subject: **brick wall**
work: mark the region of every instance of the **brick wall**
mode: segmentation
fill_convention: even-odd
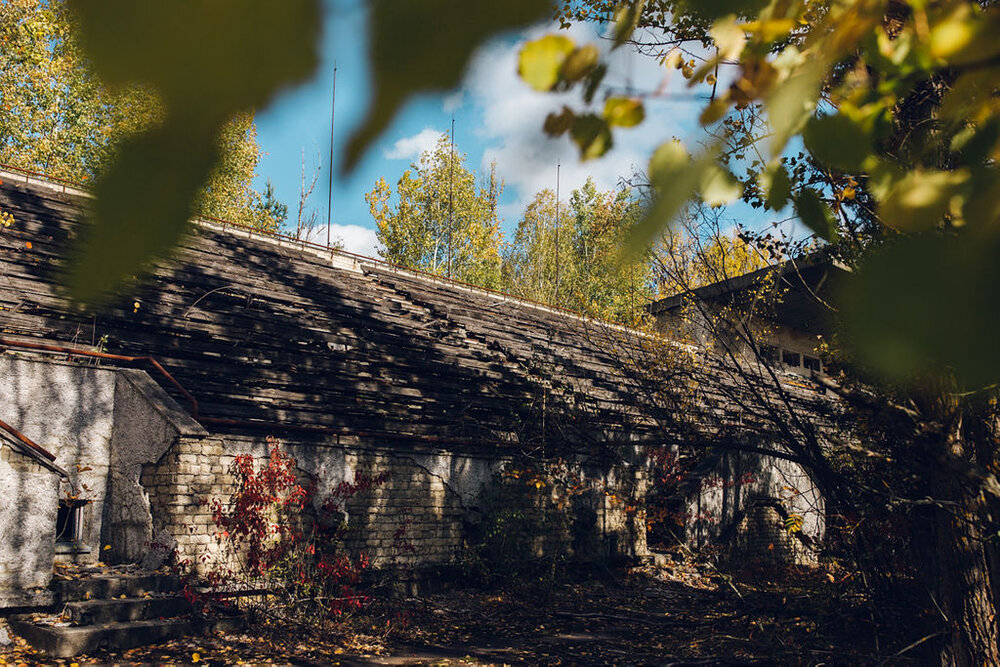
[[[149,495],[154,536],[165,529],[177,540],[178,561],[188,561],[197,568],[203,568],[205,556],[217,557],[219,553],[210,503],[213,498],[229,498],[235,488],[228,473],[234,456],[226,454],[222,440],[210,437],[184,436],[179,438],[158,463],[144,468],[140,482]]]
[[[366,553],[375,567],[402,565],[424,568],[457,563],[475,524],[496,507],[517,509],[530,540],[525,558],[559,555],[582,560],[602,560],[617,554],[638,555],[645,552],[643,520],[634,503],[605,492],[606,478],[590,478],[585,494],[568,488],[564,481],[550,480],[540,485],[516,482],[500,474],[504,461],[461,457],[453,454],[419,455],[388,451],[351,449],[293,442],[282,445],[296,460],[304,485],[314,478],[317,505],[344,481],[355,482],[360,474],[368,478],[385,474],[385,481],[347,499],[342,505],[350,529],[344,542],[350,551]],[[155,534],[164,528],[177,539],[179,560],[186,560],[202,571],[221,556],[209,502],[217,498],[225,502],[235,489],[229,469],[237,454],[250,453],[263,462],[268,446],[262,439],[182,436],[157,464],[145,467],[141,480],[149,495]],[[401,536],[413,549],[402,549]]]

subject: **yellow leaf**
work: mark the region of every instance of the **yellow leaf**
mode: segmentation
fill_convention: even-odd
[[[519,55],[518,72],[522,79],[533,88],[540,91],[547,91],[552,89],[558,81],[561,68],[569,55],[574,49],[574,41],[565,36],[549,34],[539,39],[527,43],[522,49]]]
[[[715,21],[710,30],[710,34],[719,50],[718,55],[719,59],[731,60],[737,58],[743,50],[746,40],[743,27],[735,23],[735,15],[731,15]]]
[[[195,663],[199,662],[201,658],[200,653],[196,652],[192,652],[192,662],[196,662]]]
[[[636,99],[611,97],[606,101],[603,114],[609,125],[624,127],[632,127],[642,122],[645,116],[644,108],[642,102]]]

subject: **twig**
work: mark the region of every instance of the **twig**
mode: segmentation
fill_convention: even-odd
[[[893,658],[899,657],[928,640],[947,634],[944,632],[938,632],[926,636],[910,644],[891,656],[881,661],[878,665],[883,665]]]

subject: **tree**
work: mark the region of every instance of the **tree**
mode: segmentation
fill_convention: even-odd
[[[647,255],[622,265],[621,250],[624,239],[641,214],[641,206],[628,189],[600,192],[589,178],[583,187],[572,192],[569,203],[562,202],[557,205],[555,193],[548,189],[538,192],[529,204],[504,257],[504,287],[511,293],[537,301],[565,307],[605,320],[634,325],[642,322],[652,291],[652,277]]]
[[[94,181],[108,166],[120,141],[149,129],[163,120],[163,107],[156,93],[147,88],[133,85],[110,92],[91,72],[79,41],[77,19],[62,0],[11,0],[0,7],[0,100],[0,162],[77,182]],[[224,125],[218,143],[220,161],[199,194],[195,209],[201,214],[271,230],[279,226],[271,211],[260,205],[260,195],[253,190],[252,183],[260,155],[252,113],[239,113]]]
[[[265,188],[258,202],[258,206],[260,210],[260,215],[265,218],[274,220],[279,228],[283,227],[288,217],[288,208],[286,204],[277,199],[271,180],[267,178]]]
[[[504,249],[504,290],[521,297],[545,303],[564,304],[559,297],[567,292],[566,287],[568,269],[572,262],[571,240],[572,218],[571,213],[565,205],[558,211],[554,192],[548,188],[538,192],[527,206],[523,216],[516,229],[512,243]]]
[[[377,238],[383,249],[382,254],[387,261],[404,266],[454,278],[488,288],[498,288],[500,280],[500,224],[497,211],[497,201],[504,184],[497,180],[494,164],[485,183],[477,188],[475,172],[464,168],[465,155],[453,150],[447,133],[440,136],[434,149],[421,154],[420,160],[405,171],[396,184],[396,204],[389,203],[394,193],[384,179],[380,179],[365,197],[377,226]]]
[[[38,0],[11,0],[0,6],[0,106],[0,162],[75,181],[92,180],[108,162],[113,153],[115,142],[125,136],[141,131],[157,121],[161,113],[155,95],[147,89],[132,87],[109,94],[87,70],[85,56],[78,44],[75,21],[64,3]]]
[[[260,193],[253,189],[252,181],[256,174],[260,156],[260,149],[256,139],[256,130],[252,113],[239,113],[225,126],[219,139],[221,158],[200,196],[197,205],[201,213],[209,216],[243,224],[266,231],[277,231],[280,227],[287,213],[287,208],[275,200],[271,191],[271,205],[266,205]]]
[[[995,282],[996,225],[1000,198],[996,160],[1000,136],[995,94],[1000,82],[1000,57],[990,38],[1000,23],[994,3],[957,0],[932,4],[899,2],[773,3],[752,6],[736,3],[694,4],[670,1],[614,7],[606,2],[564,3],[562,16],[611,21],[618,45],[627,42],[677,68],[695,86],[703,84],[712,91],[700,118],[710,131],[707,147],[692,158],[678,141],[659,147],[650,164],[650,181],[660,192],[637,240],[644,243],[679,213],[692,194],[709,204],[721,204],[742,194],[749,203],[777,211],[792,203],[799,218],[856,269],[853,285],[839,304],[844,329],[829,347],[844,373],[829,386],[842,395],[885,466],[858,466],[831,476],[828,453],[814,447],[802,450],[830,491],[869,483],[855,473],[876,472],[891,493],[871,493],[866,500],[905,506],[925,582],[949,627],[940,651],[943,664],[1000,661],[996,607],[998,497],[996,382],[1000,371],[994,338],[996,309],[988,284]],[[599,84],[602,72],[595,57],[578,67],[589,46],[543,38],[522,51],[521,70],[527,82],[542,90]],[[586,158],[610,144],[618,99],[601,116],[564,109],[546,122],[549,133],[569,132]],[[731,63],[737,68],[731,87],[717,90],[717,71]],[[806,150],[788,155],[789,140],[799,135]],[[809,441],[805,431],[784,443],[793,448]],[[691,59],[689,45],[707,55]]]

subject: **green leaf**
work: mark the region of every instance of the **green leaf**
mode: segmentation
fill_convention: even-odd
[[[729,15],[715,21],[710,30],[710,34],[718,50],[717,59],[722,60],[736,60],[742,52],[747,41],[743,27],[737,23],[736,15]]]
[[[967,165],[976,165],[986,162],[1000,139],[1000,120],[995,116],[978,126],[971,126],[963,129],[954,136],[951,143],[951,150],[960,154],[963,162]]]
[[[680,141],[675,139],[659,146],[651,158],[648,170],[651,182],[656,190],[656,198],[644,216],[631,232],[625,246],[625,260],[631,260],[646,250],[661,231],[670,225],[684,207],[689,202],[709,173],[716,167],[715,158],[719,148],[717,143],[693,160]]]
[[[125,141],[119,150],[115,164],[95,185],[96,200],[89,212],[90,222],[75,245],[67,277],[72,297],[87,304],[105,300],[123,278],[142,271],[153,257],[161,255],[178,241],[194,212],[193,203],[198,192],[209,176],[218,157],[216,138],[211,127],[198,128],[191,123],[171,122],[152,131]]]
[[[519,53],[518,68],[518,74],[526,83],[536,90],[545,92],[551,90],[559,80],[560,73],[562,66],[574,49],[574,42],[566,36],[549,34],[526,44]]]
[[[823,165],[843,172],[854,173],[861,171],[863,161],[874,151],[870,134],[865,131],[861,123],[844,113],[811,118],[803,130],[803,139],[807,149]]]
[[[699,190],[702,200],[711,207],[721,206],[729,203],[740,197],[743,191],[743,187],[728,170],[716,165],[712,165],[704,169],[699,185]]]
[[[240,111],[265,105],[281,87],[308,77],[316,67],[320,17],[317,0],[290,0],[278,6],[261,0],[180,0],[168,3],[148,3],[119,0],[89,2],[70,0],[70,5],[81,25],[81,40],[98,75],[110,85],[144,84],[156,90],[165,110],[160,126],[123,143],[114,161],[96,185],[97,200],[89,213],[89,223],[66,274],[72,296],[87,301],[103,299],[124,279],[163,254],[177,241],[192,213],[195,199],[219,160],[218,139],[226,123]],[[266,34],[268,49],[260,46]]]
[[[1000,284],[1000,263],[994,261],[1000,251],[997,241],[969,234],[953,236],[931,233],[902,239],[869,257],[844,290],[842,304],[845,340],[854,347],[860,359],[872,369],[894,380],[918,381],[954,372],[963,387],[972,390],[1000,381],[1000,347],[996,343],[996,333],[1000,328],[1000,303],[996,291],[981,286]]]
[[[656,187],[662,187],[672,178],[684,170],[691,161],[690,155],[680,140],[674,139],[660,145],[650,158],[649,173],[652,184]]]
[[[599,86],[607,72],[607,66],[604,64],[600,64],[593,69],[584,82],[584,100],[587,104],[591,103],[596,92]]]
[[[800,220],[819,237],[829,242],[833,242],[837,237],[837,225],[829,208],[816,192],[809,188],[803,188],[795,198],[795,207]]]
[[[777,156],[781,154],[789,139],[801,130],[814,111],[819,95],[819,89],[825,72],[824,63],[817,59],[807,61],[796,68],[790,76],[767,95],[765,104],[772,133],[770,149],[773,156]]]
[[[97,72],[106,83],[114,86],[142,83],[155,87],[171,111],[206,117],[216,116],[226,120],[237,110],[265,105],[281,87],[307,78],[315,71],[322,15],[317,0],[287,0],[279,5],[263,0],[175,0],[171,2],[136,2],[132,0],[103,0],[99,2],[69,0],[69,5],[79,19],[82,30],[82,42]]]
[[[592,72],[598,63],[600,55],[597,47],[592,44],[588,44],[572,51],[562,64],[560,72],[561,79],[568,82],[575,82],[583,78]]]
[[[459,83],[467,62],[474,50],[492,36],[549,17],[551,4],[542,0],[497,0],[481,3],[464,0],[373,0],[370,4],[372,33],[369,43],[369,60],[372,66],[374,94],[364,122],[355,132],[348,144],[342,164],[343,172],[352,170],[369,144],[384,131],[401,107],[416,93],[451,89]]]
[[[783,164],[776,159],[765,171],[761,173],[760,184],[766,195],[765,206],[774,211],[779,211],[785,207],[791,194],[791,180]]]
[[[768,4],[768,0],[680,0],[678,12],[682,15],[688,13],[696,17],[713,20],[731,14],[736,14],[740,16],[754,16]]]
[[[645,117],[645,113],[643,105],[640,100],[627,98],[616,98],[612,97],[606,101],[603,114],[609,125],[623,127],[632,127],[642,122]]]
[[[600,157],[611,148],[613,141],[610,129],[606,121],[593,113],[575,117],[569,134],[580,149],[582,160]]]
[[[544,131],[551,136],[560,136],[572,128],[575,117],[574,111],[567,106],[564,106],[560,113],[549,113],[547,116],[543,126]]]
[[[637,27],[646,4],[646,0],[627,0],[620,5],[615,14],[614,38],[616,47],[621,45],[629,39]]]
[[[889,183],[880,199],[879,216],[883,223],[896,230],[910,233],[928,230],[941,224],[951,207],[952,199],[970,179],[970,172],[966,169],[951,171],[939,171],[918,169],[903,174]]]

